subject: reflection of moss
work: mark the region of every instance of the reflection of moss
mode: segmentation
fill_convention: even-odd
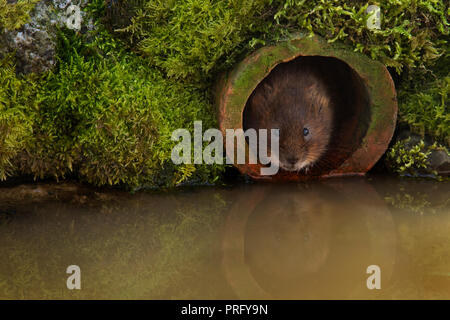
[[[426,210],[431,211],[430,207],[431,203],[428,200],[428,195],[424,194],[414,196],[410,194],[406,193],[398,193],[392,196],[385,197],[386,202],[395,207],[399,209],[404,209],[410,212],[423,214]]]
[[[437,172],[430,168],[428,158],[433,150],[447,150],[445,147],[436,145],[436,143],[430,146],[426,146],[423,140],[422,140],[415,144],[410,144],[411,139],[409,138],[404,140],[399,141],[392,147],[388,150],[386,159],[388,167],[394,172],[404,175],[416,176],[418,175],[431,174],[437,176]]]
[[[394,187],[383,185],[383,194],[385,201],[393,207],[405,213],[424,214],[437,214],[442,213],[446,214],[450,205],[450,200],[447,196],[448,182],[436,183],[436,180],[426,179],[419,179],[415,180],[409,179],[395,179]]]
[[[183,299],[200,297],[207,298],[218,298],[221,287],[226,285],[220,272],[220,234],[218,230],[222,225],[227,202],[223,192],[213,191],[199,195],[188,192],[175,195],[165,193],[157,195],[142,193],[130,198],[128,194],[86,191],[87,201],[83,205],[73,199],[74,192],[60,192],[50,189],[55,192],[52,199],[31,202],[36,209],[31,216],[25,213],[31,201],[21,201],[22,207],[7,221],[0,219],[0,255],[2,259],[0,266],[0,296],[4,299],[75,299],[79,298],[88,299],[153,299],[164,298]],[[82,290],[67,291],[65,269],[72,264],[80,265],[82,274]],[[31,222],[24,227],[23,221]],[[197,201],[191,202],[193,195]]]

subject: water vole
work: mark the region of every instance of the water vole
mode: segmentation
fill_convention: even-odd
[[[333,129],[333,100],[331,91],[327,82],[326,71],[314,57],[302,57],[293,61],[278,65],[257,87],[249,98],[244,115],[244,129],[279,129],[279,157],[271,160],[279,163],[279,167],[287,171],[294,171],[307,170],[319,161],[327,150]],[[271,139],[269,134],[269,145]]]

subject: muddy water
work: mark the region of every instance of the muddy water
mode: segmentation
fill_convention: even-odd
[[[160,193],[144,192],[134,194],[118,191],[88,188],[74,184],[37,184],[0,188],[0,298],[39,299],[49,298],[64,299],[129,299],[260,299],[450,299],[450,183],[427,181],[377,179],[328,180],[320,183],[276,185],[244,185],[222,188],[199,188]],[[81,290],[68,290],[66,268],[70,265],[78,265],[81,270]],[[379,266],[381,289],[368,290],[366,269],[372,265]]]

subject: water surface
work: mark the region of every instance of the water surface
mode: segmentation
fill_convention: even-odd
[[[142,192],[134,194],[120,191],[90,188],[75,184],[34,184],[0,188],[0,299],[316,299],[450,299],[450,183],[446,182],[365,178],[361,179],[334,179],[307,184],[251,184],[228,187],[205,187],[165,192]],[[68,290],[66,269],[70,264],[81,267],[81,290]],[[366,270],[369,265],[378,265],[381,271],[381,290],[369,290],[366,283],[368,276]]]

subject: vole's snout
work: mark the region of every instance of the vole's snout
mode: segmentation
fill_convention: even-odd
[[[289,157],[286,159],[289,164],[294,165],[298,162],[299,158],[294,156],[290,156],[292,157]]]

